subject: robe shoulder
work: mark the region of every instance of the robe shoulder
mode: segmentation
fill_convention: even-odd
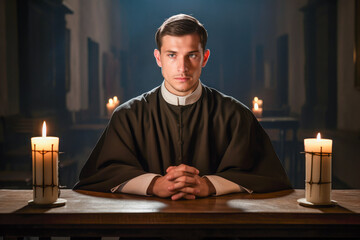
[[[204,86],[204,95],[207,96],[202,99],[208,106],[209,111],[213,113],[214,121],[220,121],[222,127],[229,127],[234,130],[235,128],[239,128],[243,129],[248,128],[257,123],[257,119],[249,108],[244,104],[235,98],[224,94],[215,89],[208,87]]]
[[[218,167],[214,174],[234,182],[246,188],[255,192],[269,192],[293,188],[283,167],[274,150],[269,137],[260,124],[250,109],[245,105],[236,99],[209,87],[204,87],[208,97],[213,99],[208,104],[213,104],[212,108],[215,113],[214,117],[214,121],[219,123],[218,125],[223,127],[217,128],[218,136],[225,136],[221,138],[226,140],[226,134],[220,132],[225,131],[232,132],[228,136],[229,140],[227,144],[226,150]]]
[[[138,147],[133,134],[145,112],[150,110],[154,104],[147,104],[156,100],[160,87],[158,87],[137,97],[133,98],[117,107],[113,113],[107,126],[90,155],[90,156],[81,171],[79,176],[79,180],[72,189],[77,189],[104,192],[108,192],[113,188],[133,178],[146,173],[146,164],[138,159],[137,147]]]
[[[138,109],[139,110],[141,111],[148,110],[153,107],[154,103],[156,102],[158,98],[158,94],[160,91],[160,87],[157,87],[147,92],[131,99],[117,107],[114,112],[115,115],[130,113],[136,113]]]

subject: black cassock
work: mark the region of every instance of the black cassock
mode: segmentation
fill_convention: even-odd
[[[184,106],[176,106],[167,103],[162,96],[160,87],[131,100],[118,107],[113,114],[109,123],[81,172],[79,180],[74,189],[108,192],[114,187],[126,181],[145,173],[155,173],[163,175],[169,166],[175,166],[183,163],[195,167],[200,171],[200,175],[217,175],[240,185],[255,192],[268,192],[291,188],[288,178],[273,148],[268,136],[249,109],[234,98],[224,95],[216,90],[203,85],[202,94],[199,100],[192,104]]]

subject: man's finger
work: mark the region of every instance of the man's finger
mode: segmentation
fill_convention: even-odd
[[[178,182],[168,187],[168,190],[171,191],[177,191],[183,188],[188,187],[192,187],[196,184],[193,184],[181,181],[182,182]]]
[[[166,170],[167,173],[173,169],[177,167],[175,166],[169,166]]]
[[[182,182],[189,184],[196,185],[196,184],[200,184],[200,181],[196,178],[193,176],[188,176],[184,175],[186,176],[182,176],[175,179],[174,180],[175,183]]]
[[[187,194],[182,192],[178,192],[180,193],[175,194],[170,198],[173,200],[178,200],[182,198],[190,200],[192,200],[196,198],[196,196],[191,194]]]
[[[173,185],[168,187],[168,191],[175,191],[188,185],[185,184],[187,183],[181,182],[179,183],[173,184]]]
[[[187,172],[181,171],[172,171],[172,172],[167,174],[166,177],[166,179],[170,181],[173,180],[183,177],[190,177],[192,178],[196,175]]]
[[[183,198],[190,200],[192,200],[196,198],[196,196],[191,194],[186,194]]]
[[[181,192],[194,195],[196,196],[197,195],[200,193],[200,190],[196,188],[190,187],[186,187],[179,189]]]
[[[171,196],[172,201],[173,200],[177,200],[182,198],[187,195],[187,194],[183,192],[178,192],[180,193],[177,193]]]
[[[178,167],[176,167],[175,171],[180,171],[187,172],[192,174],[197,175],[199,174],[199,170],[193,167],[183,164],[179,165]]]

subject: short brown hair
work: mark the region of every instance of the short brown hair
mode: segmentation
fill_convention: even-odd
[[[161,49],[162,43],[162,39],[165,35],[176,36],[181,36],[195,33],[199,35],[201,45],[204,52],[206,47],[207,39],[208,35],[206,30],[202,24],[195,18],[189,15],[183,14],[178,14],[171,17],[164,21],[164,22],[158,29],[155,35],[155,39],[159,52]]]

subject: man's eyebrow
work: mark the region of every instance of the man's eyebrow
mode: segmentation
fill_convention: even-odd
[[[177,53],[177,51],[171,50],[167,50],[164,52],[169,53]],[[201,51],[197,50],[192,51],[188,52],[188,54],[198,53]]]

